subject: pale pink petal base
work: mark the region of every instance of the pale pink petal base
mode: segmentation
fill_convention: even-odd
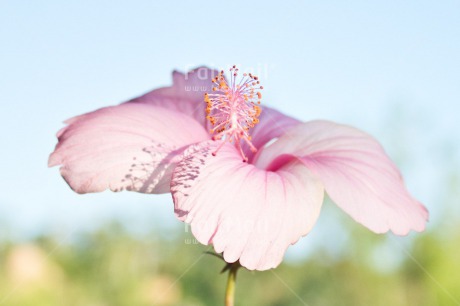
[[[171,183],[171,189],[175,205],[175,212],[179,219],[191,224],[192,232],[199,242],[206,244],[213,244],[217,253],[223,252],[224,259],[228,262],[234,262],[239,259],[241,264],[249,269],[265,270],[276,267],[281,261],[288,246],[295,243],[300,237],[308,233],[316,221],[322,204],[324,191],[322,185],[310,175],[309,171],[302,163],[296,162],[289,163],[273,172],[268,172],[241,161],[241,156],[231,144],[225,144],[215,157],[211,153],[219,143],[210,141],[190,146],[185,152],[183,158],[174,171]]]
[[[250,134],[252,139],[252,143],[256,148],[260,149],[268,142],[275,138],[279,137],[285,133],[290,129],[295,126],[302,123],[296,119],[286,115],[274,109],[262,105],[262,112],[259,118],[260,121],[254,128],[250,130]],[[248,157],[250,162],[252,161],[254,154],[247,145],[243,142],[243,147]]]
[[[313,121],[296,126],[265,149],[258,155],[255,163],[258,167],[270,170],[275,170],[293,159],[300,159],[324,185],[326,191],[334,202],[346,212],[355,220],[377,233],[383,233],[389,230],[399,235],[405,235],[411,230],[420,231],[424,230],[428,215],[426,208],[410,196],[405,186],[399,171],[376,140],[369,135],[355,128],[326,121]]]
[[[69,125],[61,130],[58,134],[59,141],[54,152],[50,155],[49,166],[61,165],[61,174],[73,190],[79,193],[99,192],[109,188],[113,191],[129,190],[147,193],[164,193],[169,191],[171,173],[176,163],[177,159],[187,145],[208,139],[208,135],[201,125],[188,116],[159,107],[144,104],[131,103],[105,108],[67,120]]]

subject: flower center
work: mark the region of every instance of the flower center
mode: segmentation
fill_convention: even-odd
[[[223,69],[212,81],[215,85],[212,89],[212,93],[205,93],[204,100],[207,104],[206,111],[206,117],[210,122],[212,126],[210,131],[213,135],[212,140],[224,140],[213,153],[214,157],[226,141],[234,144],[239,151],[245,163],[249,160],[244,153],[241,144],[241,140],[247,143],[252,152],[258,151],[251,142],[251,137],[248,132],[250,128],[252,128],[259,122],[258,118],[262,110],[260,106],[259,107],[262,96],[259,90],[264,88],[261,86],[257,76],[245,73],[239,74],[239,70],[235,65],[229,69],[231,76],[229,83],[225,78]]]

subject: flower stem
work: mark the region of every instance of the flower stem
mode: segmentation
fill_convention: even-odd
[[[228,265],[230,265],[227,284],[225,298],[225,306],[234,306],[235,295],[236,279],[237,272],[240,267],[241,267],[238,261],[234,263]]]

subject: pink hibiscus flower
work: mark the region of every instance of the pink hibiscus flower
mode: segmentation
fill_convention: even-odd
[[[260,87],[257,77],[251,75],[241,78],[233,67],[229,81],[215,71],[202,67],[185,74],[173,72],[173,86],[155,90],[121,105],[104,108],[67,120],[67,126],[57,133],[59,141],[49,160],[49,166],[61,165],[61,174],[73,190],[79,193],[100,192],[109,188],[113,191],[127,190],[145,193],[172,193],[175,213],[180,220],[191,224],[192,233],[202,244],[213,244],[215,251],[222,254],[228,263],[237,262],[249,269],[265,270],[278,266],[287,248],[311,230],[318,217],[325,192],[343,210],[357,222],[377,233],[391,231],[398,235],[406,235],[410,230],[423,231],[429,214],[424,206],[409,195],[399,171],[376,140],[364,132],[349,126],[321,120],[304,123],[267,107],[260,108]]]

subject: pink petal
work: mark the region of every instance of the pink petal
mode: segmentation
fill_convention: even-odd
[[[184,153],[183,159],[174,170],[171,186],[176,216],[181,220],[191,224],[192,234],[203,244],[214,244],[215,252],[222,253],[226,262],[234,262],[239,259],[241,264],[249,269],[265,270],[276,267],[281,261],[288,246],[295,243],[299,238],[309,232],[317,219],[323,199],[324,191],[322,185],[311,176],[304,165],[296,161],[287,164],[273,172],[268,172],[247,163],[243,163],[237,150],[229,143],[225,144],[215,157],[211,153],[219,142],[206,142],[190,146]]]
[[[289,116],[285,115],[278,111],[274,109],[264,106],[262,106],[262,112],[259,118],[260,122],[252,129],[250,130],[250,134],[252,138],[252,142],[255,147],[259,149],[263,147],[266,143],[275,138],[279,137],[285,133],[291,128],[301,123],[301,122],[296,119]],[[250,161],[250,163],[254,155],[249,148],[246,143],[243,143],[243,147],[246,154]]]
[[[61,165],[61,174],[73,190],[79,193],[99,192],[109,188],[114,191],[129,190],[146,193],[164,193],[169,191],[169,184],[172,171],[176,162],[176,157],[182,153],[184,146],[210,138],[205,130],[195,121],[186,115],[162,108],[143,104],[131,103],[112,107],[103,108],[71,119],[67,121],[69,125],[61,130],[58,134],[59,141],[54,152],[50,155],[49,166]]]
[[[411,230],[420,231],[424,230],[428,215],[426,208],[410,196],[405,186],[400,173],[378,142],[369,135],[352,127],[325,121],[313,121],[299,125],[291,130],[261,152],[255,162],[257,166],[271,170],[275,170],[296,156],[323,182],[326,191],[332,200],[355,220],[377,233],[382,233],[390,230],[399,235],[405,235]]]
[[[199,122],[204,126],[207,127],[205,111],[204,94],[212,91],[212,84],[211,79],[217,75],[218,71],[210,69],[206,67],[198,67],[185,74],[177,71],[173,72],[173,86],[156,89],[128,102],[133,102],[144,103],[164,107],[173,110],[181,112],[193,118]]]

